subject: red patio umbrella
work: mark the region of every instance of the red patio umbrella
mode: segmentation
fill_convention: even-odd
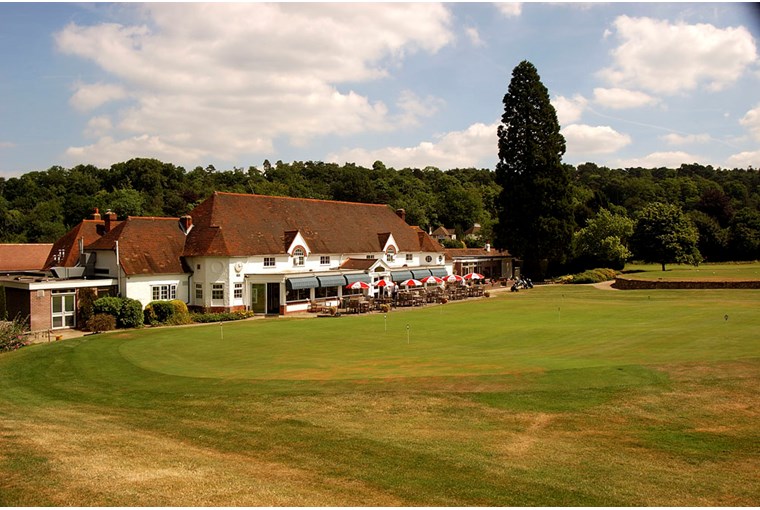
[[[458,275],[454,275],[452,274],[442,279],[446,282],[451,283],[461,282],[465,279],[462,276]]]
[[[462,277],[466,280],[475,280],[482,279],[485,277],[484,276],[478,273],[472,272],[474,273],[469,273],[463,276],[465,277]]]
[[[383,279],[382,279],[373,285],[377,287],[382,287],[391,286],[394,284],[393,283]]]
[[[407,279],[400,283],[399,285],[408,287],[419,286],[423,285],[421,281],[414,279]]]
[[[370,288],[370,285],[366,283],[361,281],[357,281],[346,286],[347,289],[356,290],[356,289],[360,289],[364,290]]]
[[[420,281],[425,284],[432,283],[434,283],[439,284],[443,282],[443,279],[439,277],[431,275],[432,276],[427,276],[421,279]]]

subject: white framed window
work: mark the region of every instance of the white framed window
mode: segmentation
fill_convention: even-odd
[[[368,254],[370,255],[366,255],[366,259],[374,259],[377,257],[373,254]]]
[[[163,284],[161,285],[157,285],[151,286],[152,298],[154,301],[161,300],[165,300],[176,299],[176,284]]]
[[[264,262],[263,266],[266,267],[275,267],[275,257],[264,257]]]
[[[243,283],[234,283],[233,296],[236,299],[242,299],[243,297]]]
[[[211,293],[212,300],[220,301],[224,301],[224,283],[213,283],[212,286],[212,295]]]
[[[320,265],[329,265],[330,263],[330,256],[320,256]]]
[[[428,255],[425,259],[428,263],[432,262],[432,256]]]
[[[305,258],[305,250],[300,247],[296,247],[293,252],[293,266],[303,266]]]
[[[411,253],[407,253],[405,256],[406,261],[408,262],[413,260],[413,254]]]
[[[203,299],[203,284],[199,283],[195,283],[195,297],[198,301]]]
[[[75,307],[75,295],[73,292],[69,293],[64,293],[65,291],[52,291],[52,327],[55,329],[59,328],[74,327],[76,322],[75,318],[76,314]]]
[[[387,262],[391,262],[395,261],[396,254],[396,250],[393,246],[389,246],[386,251],[386,260]]]

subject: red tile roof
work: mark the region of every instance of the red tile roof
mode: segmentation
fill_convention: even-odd
[[[454,248],[450,249],[445,249],[446,259],[461,258],[488,257],[511,257],[510,253],[506,250],[499,250],[492,248],[488,251],[483,248]]]
[[[362,253],[383,251],[380,234],[392,233],[400,252],[430,251],[443,252],[442,247],[425,233],[416,227],[410,227],[388,205],[381,205],[217,192],[190,212],[194,226],[186,239],[184,256],[243,256],[286,253],[286,239],[295,231],[300,232],[313,253]]]
[[[127,275],[154,274],[177,274],[186,272],[186,268],[182,265],[181,258],[185,241],[185,235],[180,226],[178,218],[149,217],[130,217],[86,248],[92,250],[115,250],[115,241],[119,241],[119,262]]]
[[[9,271],[42,270],[50,252],[54,244],[33,244],[0,244],[0,271]]]
[[[45,269],[56,266],[72,267],[78,264],[80,256],[79,243],[79,239],[84,238],[84,246],[89,245],[101,237],[105,222],[102,220],[84,220],[56,241],[50,251],[44,266]],[[55,260],[58,256],[63,257],[59,260]],[[119,225],[118,221],[113,228]]]
[[[341,264],[340,268],[347,270],[367,270],[371,268],[377,261],[377,259],[368,259],[348,258]]]

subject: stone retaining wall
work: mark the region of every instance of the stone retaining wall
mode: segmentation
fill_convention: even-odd
[[[639,280],[622,278],[618,277],[612,286],[616,289],[625,290],[673,289],[760,289],[760,281],[685,281],[663,280]]]

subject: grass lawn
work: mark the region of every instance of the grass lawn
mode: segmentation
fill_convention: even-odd
[[[569,286],[546,286],[474,301],[364,316],[323,319],[276,319],[93,335],[0,355],[0,504],[7,506],[223,506],[227,505],[456,506],[757,506],[760,502],[760,340],[759,291],[619,291]]]
[[[627,264],[622,275],[627,278],[656,280],[657,279],[687,281],[692,280],[705,281],[743,281],[760,280],[760,263],[756,262],[748,263],[708,263],[697,266],[672,264],[666,266],[666,271],[662,271],[661,264]]]

